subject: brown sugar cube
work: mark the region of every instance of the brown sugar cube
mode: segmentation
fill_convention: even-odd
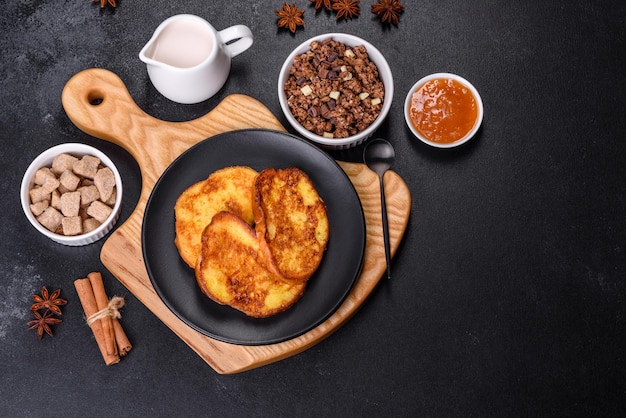
[[[113,207],[115,204],[117,197],[117,191],[116,187],[114,187],[110,196],[106,201],[102,201],[109,206]]]
[[[98,170],[94,178],[94,183],[98,190],[100,194],[100,200],[107,201],[110,197],[115,186],[115,177],[113,171],[108,167],[106,167]]]
[[[67,170],[71,170],[73,165],[79,159],[69,154],[63,153],[57,156],[53,159],[51,171],[56,174],[59,175]]]
[[[29,190],[29,194],[31,202],[32,203],[36,203],[41,201],[48,200],[48,202],[51,198],[51,193],[46,191],[42,186],[38,186],[40,187],[35,187]]]
[[[83,233],[82,220],[79,216],[74,216],[70,217],[63,217],[62,222],[63,235],[70,236],[79,235]]]
[[[61,209],[61,203],[60,198],[61,194],[58,189],[54,190],[51,194],[50,205],[51,206],[60,211]]]
[[[46,177],[41,187],[43,188],[46,193],[51,193],[51,192],[59,187],[60,183],[55,177]]]
[[[61,211],[64,216],[69,217],[74,217],[78,216],[81,203],[81,194],[78,190],[74,192],[67,192],[62,194],[60,199],[61,201]]]
[[[88,205],[95,201],[99,199],[100,196],[97,187],[93,185],[88,186],[84,186],[77,189],[81,195],[81,205]]]
[[[48,208],[49,204],[49,200],[43,200],[38,202],[37,202],[30,205],[30,209],[34,216],[36,217],[40,215],[44,210]]]
[[[110,207],[99,201],[93,201],[89,206],[87,210],[88,215],[96,219],[100,222],[104,222],[108,218],[112,211]]]
[[[34,183],[37,185],[43,185],[47,177],[51,177],[56,178],[55,174],[51,171],[49,167],[42,167],[36,171],[34,178]]]
[[[53,232],[55,232],[62,222],[63,217],[61,213],[57,210],[52,207],[48,207],[42,214],[37,217],[37,219],[44,227]]]
[[[92,231],[99,227],[101,224],[97,219],[93,218],[89,217],[91,218],[84,219],[83,222],[83,233],[87,233]]]
[[[88,155],[84,155],[80,160],[73,162],[72,169],[74,173],[80,176],[88,178],[93,179],[97,172],[98,168],[100,164],[100,159],[96,157]]]
[[[71,171],[67,170],[61,174],[59,178],[60,184],[64,187],[66,191],[75,191],[80,183],[80,178]]]

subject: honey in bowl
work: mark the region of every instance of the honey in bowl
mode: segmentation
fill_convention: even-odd
[[[407,122],[420,139],[435,146],[446,147],[457,145],[469,139],[477,129],[482,120],[482,102],[474,88],[462,78],[451,74],[442,73],[427,77],[416,84],[409,93],[406,100],[406,116]]]

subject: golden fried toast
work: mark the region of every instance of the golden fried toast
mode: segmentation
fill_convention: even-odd
[[[267,267],[293,281],[305,281],[316,271],[323,257],[329,237],[329,226],[325,204],[307,174],[294,166],[283,169],[267,168],[258,175],[255,184],[255,202],[253,207],[255,227],[259,241],[260,248],[264,255],[263,259],[267,261]]]
[[[252,317],[262,318],[277,314],[291,307],[304,293],[306,282],[297,282],[286,280],[268,269],[258,260],[259,252],[259,241],[253,229],[239,217],[228,212],[220,212],[213,217],[211,222],[204,230],[201,237],[202,244],[195,271],[196,279],[202,292],[217,303],[228,305]]]
[[[182,258],[190,267],[195,268],[198,255],[201,249],[201,238],[202,232],[216,214],[222,211],[230,212],[238,216],[250,225],[254,222],[252,209],[254,192],[254,183],[258,173],[250,167],[240,166],[232,166],[215,171],[208,178],[189,187],[178,198],[175,205],[175,226],[176,232],[175,243]]]

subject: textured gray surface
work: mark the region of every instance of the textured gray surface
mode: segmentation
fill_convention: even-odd
[[[47,413],[71,416],[221,416],[550,416],[624,412],[626,336],[626,206],[625,187],[626,7],[619,1],[410,1],[398,27],[382,28],[369,12],[372,1],[362,1],[360,18],[341,23],[325,12],[316,13],[304,0],[306,26],[294,35],[276,29],[274,12],[283,2],[121,1],[117,9],[102,11],[88,0],[3,0],[0,18],[0,148],[2,235],[0,242],[0,416],[33,416]],[[97,146],[116,162],[126,185],[121,221],[128,217],[139,196],[140,174],[132,158],[118,147],[83,134],[67,119],[59,99],[64,85],[74,73],[96,66],[117,72],[141,108],[163,120],[189,120],[209,112],[226,94],[245,93],[260,100],[283,121],[276,95],[276,77],[284,59],[294,47],[313,35],[342,30],[365,38],[380,48],[394,72],[396,90],[391,115],[377,134],[392,141],[399,159],[393,168],[407,181],[413,196],[411,217],[402,247],[393,262],[393,281],[384,281],[354,318],[326,341],[294,357],[239,375],[220,377],[104,269],[99,260],[100,243],[80,248],[64,248],[38,235],[20,211],[18,190],[23,172],[36,154],[57,143],[77,141]],[[221,29],[234,24],[249,25],[256,39],[251,49],[234,59],[230,79],[216,97],[196,105],[177,105],[158,95],[137,55],[161,20],[178,13],[199,14]],[[479,136],[462,148],[444,151],[430,149],[412,139],[402,117],[402,103],[409,87],[426,73],[452,71],[472,81],[485,102],[485,118]],[[103,272],[108,292],[127,297],[122,321],[135,347],[119,365],[105,368],[84,319],[71,281],[97,269]],[[61,289],[69,302],[54,337],[39,342],[26,325],[30,295],[44,285]],[[340,159],[358,160],[363,148],[337,154]]]

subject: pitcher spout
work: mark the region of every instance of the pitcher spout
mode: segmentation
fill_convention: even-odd
[[[164,65],[164,63],[155,59],[156,51],[155,53],[156,41],[157,36],[155,34],[150,40],[140,51],[139,55],[139,59],[147,65],[162,66]]]

